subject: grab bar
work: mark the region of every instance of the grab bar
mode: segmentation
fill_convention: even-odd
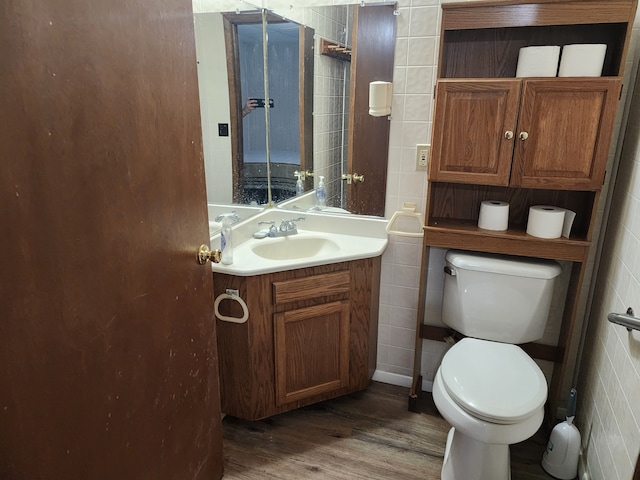
[[[618,324],[626,327],[628,331],[635,330],[640,330],[640,319],[634,316],[633,308],[629,307],[626,312],[626,314],[614,313],[610,313],[606,316],[610,322]]]

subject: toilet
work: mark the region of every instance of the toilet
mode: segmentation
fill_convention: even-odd
[[[447,351],[435,376],[432,396],[439,412],[452,426],[448,434],[441,480],[507,480],[511,478],[509,445],[526,440],[538,430],[544,418],[544,405],[547,398],[547,382],[540,368],[517,344],[538,340],[543,336],[549,313],[555,280],[562,270],[556,261],[449,250],[446,255],[442,316],[443,323],[466,336]]]

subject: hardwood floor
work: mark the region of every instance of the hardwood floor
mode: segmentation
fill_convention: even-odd
[[[435,480],[440,479],[440,472],[449,425],[438,414],[429,397],[421,402],[421,414],[407,411],[408,389],[374,382],[368,390],[317,404],[255,422],[246,421],[227,416],[223,421],[225,472],[224,479],[251,480],[359,479],[376,480],[410,479]],[[546,445],[547,434],[541,432],[526,442],[512,446],[512,480],[551,480],[539,465]]]

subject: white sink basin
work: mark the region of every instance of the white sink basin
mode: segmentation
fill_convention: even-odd
[[[254,254],[262,258],[270,260],[293,260],[302,259],[333,254],[339,252],[339,246],[333,241],[327,238],[319,237],[311,237],[292,235],[291,236],[275,238],[266,238],[251,248]]]
[[[355,215],[329,215],[318,213],[304,213],[304,219],[298,219],[300,212],[288,212],[278,209],[268,209],[260,214],[233,227],[233,263],[227,265],[220,263],[212,265],[212,271],[241,276],[255,275],[375,257],[382,254],[388,242],[386,230],[387,221],[379,218],[360,217]],[[283,237],[269,238],[254,238],[254,232],[267,230],[266,224],[278,225],[288,217],[296,221],[298,233]],[[220,248],[220,234],[215,232],[210,238],[211,248]]]

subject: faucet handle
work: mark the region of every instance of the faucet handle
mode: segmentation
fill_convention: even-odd
[[[235,224],[241,221],[241,217],[234,211],[226,213],[223,213],[217,216],[215,219],[216,222],[222,222],[225,218],[229,220],[231,224]]]
[[[264,238],[268,236],[271,237],[275,236],[275,231],[276,233],[277,229],[275,226],[275,221],[260,221],[259,220],[258,225],[270,225],[268,231],[262,230],[260,230],[256,232],[254,232],[253,237],[259,239]]]

